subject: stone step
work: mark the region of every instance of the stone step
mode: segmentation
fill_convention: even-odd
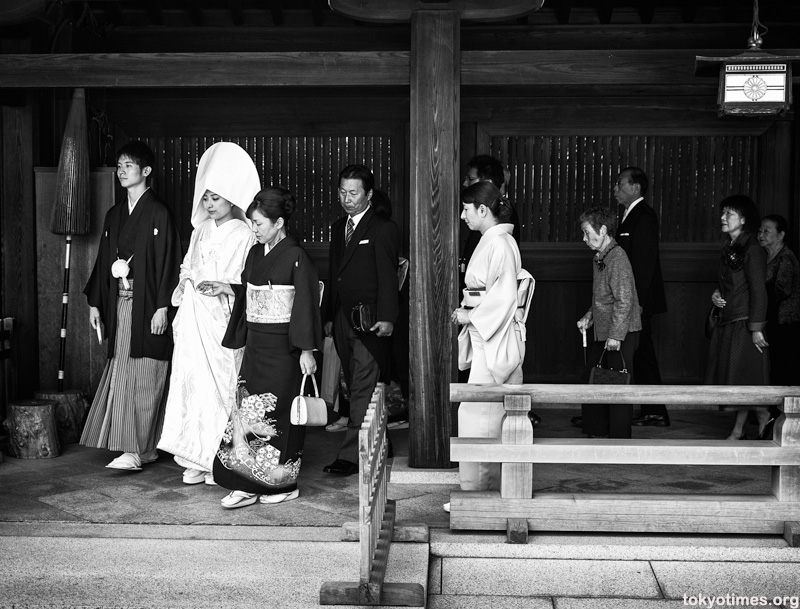
[[[684,606],[684,597],[736,595],[765,598],[771,603],[776,596],[787,597],[786,606],[797,602],[800,583],[800,550],[789,547],[780,536],[688,535],[672,536],[660,535],[532,534],[527,545],[506,544],[504,534],[463,533],[435,529],[431,535],[431,561],[428,588],[430,609],[470,609],[481,607],[504,609],[551,607],[578,609],[593,607],[631,607],[660,608]]]

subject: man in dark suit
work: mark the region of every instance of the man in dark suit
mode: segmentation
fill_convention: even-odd
[[[325,292],[324,327],[326,335],[333,336],[350,391],[350,414],[348,426],[336,460],[323,468],[323,472],[348,475],[358,472],[358,432],[366,413],[376,382],[389,382],[392,342],[391,337],[399,312],[397,268],[399,252],[399,232],[394,222],[376,213],[370,205],[375,183],[372,172],[363,165],[348,165],[339,174],[339,202],[347,215],[333,223],[331,230],[329,283]],[[356,305],[367,305],[375,314],[375,321],[366,332],[355,329],[351,313]]]
[[[667,310],[659,253],[659,219],[654,209],[644,200],[649,184],[646,174],[640,168],[628,167],[620,172],[614,187],[614,196],[624,210],[619,219],[616,240],[625,251],[632,266],[639,301],[642,308],[642,327],[638,346],[634,354],[634,383],[646,385],[662,383],[652,336],[652,317]],[[660,404],[643,404],[640,416],[633,419],[631,424],[641,426],[670,426],[666,405]]]

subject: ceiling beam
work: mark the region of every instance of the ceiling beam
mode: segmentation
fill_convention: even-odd
[[[409,85],[409,52],[276,52],[272,53],[175,53],[169,54],[147,53],[113,54],[48,54],[22,55],[0,54],[0,87],[17,88],[88,87],[240,87],[301,86],[378,86]]]
[[[284,15],[282,5],[280,0],[268,0],[267,3],[269,7],[274,25],[279,26],[284,23]]]
[[[201,9],[198,5],[198,3],[193,0],[187,0],[188,6],[189,15],[191,20],[193,24],[197,26],[201,26],[205,24],[205,19]]]
[[[231,19],[234,25],[239,26],[243,25],[244,19],[243,12],[241,2],[241,0],[227,0],[227,8],[231,15]]]
[[[324,13],[328,6],[326,0],[311,0],[312,20],[314,26],[322,26],[324,22]]]
[[[209,88],[230,87],[377,86],[409,86],[409,52],[277,52],[271,53],[77,54],[0,54],[0,88],[118,87]],[[606,85],[655,86],[708,84],[707,80],[695,78],[695,58],[699,55],[735,55],[737,50],[714,51],[693,49],[673,50],[615,50],[463,51],[461,55],[461,83],[466,86],[517,86]],[[775,55],[799,55],[800,49],[775,49]],[[800,82],[799,74],[792,79],[795,83]]]
[[[161,26],[163,25],[163,14],[158,0],[148,0],[145,4],[147,13],[150,19],[154,25]]]

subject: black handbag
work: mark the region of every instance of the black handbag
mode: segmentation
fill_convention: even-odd
[[[351,309],[351,320],[352,326],[357,332],[370,333],[372,328],[377,322],[377,306],[373,304],[360,303]]]
[[[605,348],[596,366],[591,369],[589,379],[589,384],[621,384],[626,385],[631,383],[631,375],[627,370],[627,366],[625,362],[621,349],[619,353],[622,360],[622,369],[618,370],[611,368],[605,368],[602,366],[604,357],[608,351]]]
[[[719,324],[722,312],[722,308],[712,305],[712,306],[708,313],[705,323],[704,329],[706,338],[710,339],[715,329]]]

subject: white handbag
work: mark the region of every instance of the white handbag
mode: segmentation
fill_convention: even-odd
[[[319,397],[319,393],[315,377],[311,375],[304,374],[301,381],[300,394],[294,398],[291,406],[290,417],[291,424],[295,425],[318,426],[325,426],[328,422],[328,415],[327,406],[324,400]],[[303,396],[306,379],[311,376],[315,393],[315,396]]]

